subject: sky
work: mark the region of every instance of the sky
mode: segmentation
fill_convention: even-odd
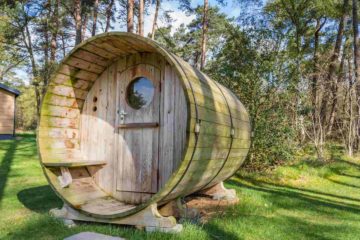
[[[169,14],[174,21],[172,25],[175,30],[178,27],[182,24],[187,24],[191,22],[194,18],[194,16],[187,16],[185,12],[179,9],[179,5],[177,1],[164,1],[161,3],[160,16],[161,16],[163,12],[168,10],[173,11]],[[220,5],[216,0],[209,0],[209,6],[218,6],[221,12],[225,14],[229,17],[238,17],[240,14],[240,8],[239,4],[235,3],[237,1],[230,1],[224,6]],[[144,28],[145,36],[151,32],[154,15],[155,9],[155,4],[152,4],[148,10],[149,14],[145,16],[144,21]],[[194,8],[200,5],[203,5],[203,0],[193,0],[190,5]],[[119,25],[121,24],[115,24],[113,31],[125,31],[125,27],[121,28]],[[158,27],[162,27],[167,25],[161,17],[158,20]]]
[[[187,16],[185,12],[179,9],[179,5],[177,1],[163,1],[161,5],[160,12],[160,16],[158,19],[158,27],[166,26],[165,20],[160,17],[164,11],[171,11],[170,15],[174,22],[172,23],[173,27],[173,30],[180,26],[182,24],[189,24],[195,17],[191,15]],[[215,0],[209,0],[209,6],[218,6],[221,12],[225,14],[229,17],[238,17],[241,13],[241,8],[237,1],[230,1],[225,5],[221,5]],[[152,4],[148,10],[149,14],[144,17],[144,32],[146,36],[151,32],[155,9],[155,4]],[[31,75],[27,73],[25,69],[16,69],[15,72],[19,78],[23,79],[27,83],[29,83]],[[114,22],[116,23],[112,23],[113,27],[112,31],[126,31],[125,26],[121,27],[119,22]],[[196,7],[203,4],[203,0],[191,0],[191,6],[195,8]]]

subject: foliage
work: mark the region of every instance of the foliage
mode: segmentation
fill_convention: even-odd
[[[242,171],[235,177],[226,182],[226,186],[236,190],[240,199],[239,204],[213,216],[208,223],[200,225],[189,222],[184,222],[184,229],[181,234],[153,233],[148,233],[129,227],[120,227],[102,224],[93,224],[79,223],[76,227],[68,228],[60,222],[49,216],[48,211],[53,208],[61,207],[61,201],[48,185],[40,167],[36,151],[35,134],[21,134],[21,139],[1,141],[0,148],[0,239],[63,239],[79,232],[88,231],[123,237],[127,239],[265,239],[356,239],[360,232],[360,205],[358,200],[360,196],[358,189],[360,182],[359,159],[347,158],[343,156],[344,152],[342,148],[337,145],[330,145],[328,153],[333,161],[327,164],[322,164],[317,161],[311,146],[301,156],[285,165],[268,172],[254,173]]]
[[[267,31],[263,30],[256,30],[256,34],[253,34],[251,38],[237,27],[228,28],[228,36],[221,50],[208,65],[208,73],[215,79],[226,86],[234,92],[249,110],[253,134],[250,158],[248,163],[256,167],[266,164],[272,164],[289,159],[294,149],[294,130],[291,124],[292,120],[289,111],[291,108],[291,99],[293,95],[290,90],[286,91],[290,84],[283,78],[276,76],[276,65],[279,65],[280,53],[276,52],[270,45],[267,49],[258,49],[258,42],[266,41]]]
[[[163,1],[145,2],[145,11],[141,13],[139,1],[128,0],[134,3],[133,13],[129,12],[128,1],[99,0],[57,1],[0,1],[0,49],[3,53],[0,57],[0,81],[21,88],[24,95],[18,98],[18,127],[26,129],[35,127],[41,102],[52,72],[59,62],[74,45],[97,33],[109,31],[133,22],[136,30],[140,28],[139,19],[145,15],[152,20],[154,36],[156,41],[194,66],[202,69],[213,78],[226,86],[237,95],[249,111],[253,133],[251,148],[247,163],[249,168],[257,169],[288,161],[294,153],[310,142],[316,148],[319,160],[326,161],[324,149],[328,140],[342,142],[350,156],[360,151],[360,77],[360,51],[357,46],[359,41],[356,0],[269,0],[265,1],[251,0],[241,0],[234,2],[219,0],[205,11],[207,0],[202,4],[196,6],[188,0],[176,1],[178,8],[189,16],[193,16],[193,21],[175,28],[171,12],[174,9],[165,9]],[[232,17],[222,11],[226,3],[242,8],[238,16]],[[164,20],[166,24],[159,25],[151,14],[150,4],[156,4],[160,10],[158,18]],[[16,74],[19,69],[25,70],[30,76],[30,82],[19,83]],[[206,65],[202,67],[204,53]],[[132,20],[127,18],[133,14]]]

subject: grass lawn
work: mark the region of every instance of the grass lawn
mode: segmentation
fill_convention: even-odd
[[[35,136],[30,134],[23,134],[21,140],[10,140],[0,141],[0,239],[60,239],[82,231],[91,231],[133,239],[287,239],[359,239],[360,233],[360,159],[351,159],[343,157],[341,148],[333,147],[329,152],[333,160],[329,163],[322,164],[308,156],[301,156],[290,165],[280,167],[268,172],[254,174],[242,173],[226,182],[227,187],[235,188],[240,199],[240,203],[236,206],[229,208],[227,212],[216,217],[206,224],[202,225],[189,223],[184,223],[184,232],[175,235],[160,233],[147,234],[129,227],[122,227],[103,224],[82,224],[70,229],[48,215],[48,211],[52,208],[61,206],[61,202],[47,184],[39,164],[36,149]]]

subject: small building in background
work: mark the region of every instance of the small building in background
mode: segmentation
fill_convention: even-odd
[[[0,139],[13,136],[15,135],[15,118],[16,100],[17,96],[21,93],[17,90],[0,83]]]

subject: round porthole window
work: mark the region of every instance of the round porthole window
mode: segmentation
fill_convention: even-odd
[[[135,109],[139,109],[148,106],[151,102],[153,98],[155,90],[153,83],[148,79],[145,77],[138,77],[131,81],[127,89],[126,96],[127,101],[130,106]]]

